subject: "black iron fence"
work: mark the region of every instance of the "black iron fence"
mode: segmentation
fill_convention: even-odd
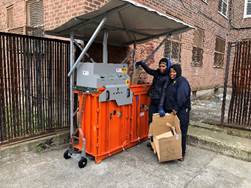
[[[47,133],[59,129],[64,128],[69,126],[69,112],[69,81],[66,74],[69,70],[69,42],[65,41],[6,33],[0,33],[0,144],[15,140]]]
[[[232,73],[232,97],[231,97],[229,110],[228,117],[228,123],[229,123],[238,127],[247,128],[247,129],[251,129],[251,41],[242,41],[235,44],[235,51],[233,68]]]

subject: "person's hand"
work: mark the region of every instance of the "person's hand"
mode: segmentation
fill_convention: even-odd
[[[174,110],[172,110],[171,114],[176,115],[178,113]]]
[[[162,106],[159,107],[159,112],[158,110],[160,117],[164,117],[165,116],[165,112]]]
[[[139,61],[135,63],[135,67],[137,68],[142,65],[142,61]]]

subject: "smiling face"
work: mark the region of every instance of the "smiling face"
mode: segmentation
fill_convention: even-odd
[[[172,67],[170,70],[169,77],[170,75],[170,79],[172,79],[172,80],[176,78],[177,73],[176,72]]]
[[[159,68],[159,69],[161,73],[165,73],[167,68],[166,64],[164,63],[160,63]]]

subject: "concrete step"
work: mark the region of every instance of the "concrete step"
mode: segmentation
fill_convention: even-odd
[[[224,129],[218,126],[211,124],[205,123],[202,121],[196,121],[190,120],[190,125],[195,127],[202,128],[218,132],[223,132],[224,130]]]
[[[216,152],[239,159],[251,162],[251,139],[237,136],[234,136],[230,134],[228,134],[224,128],[220,128],[216,126],[211,126],[211,130],[209,125],[205,126],[207,125],[200,126],[191,124],[188,131],[188,141],[187,139],[188,144],[213,151]]]
[[[200,128],[202,128],[219,132],[223,132],[229,135],[236,136],[244,138],[248,138],[251,139],[251,130],[237,129],[239,128],[227,127],[225,125],[225,127],[218,125],[215,124],[217,123],[210,123],[208,122],[206,123],[202,121],[196,121],[190,120],[190,125]]]

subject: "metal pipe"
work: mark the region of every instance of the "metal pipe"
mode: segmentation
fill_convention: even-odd
[[[228,79],[229,74],[230,62],[231,51],[232,47],[232,43],[230,42],[228,42],[227,53],[227,57],[226,61],[225,72],[224,85],[223,98],[221,112],[221,125],[225,124],[224,123],[225,110],[226,100],[227,89]]]
[[[80,62],[83,57],[88,50],[90,46],[91,46],[98,34],[102,28],[104,24],[105,23],[107,18],[103,18],[99,25],[98,26],[90,39],[85,47],[76,61],[72,67],[69,73],[68,72],[68,77],[71,76],[72,73],[76,67]]]
[[[74,105],[73,107],[74,103],[73,88],[73,74],[71,74],[70,77],[70,138],[72,139],[73,134],[74,130],[73,123],[73,119],[74,117],[73,118]],[[71,69],[72,69],[74,62],[74,35],[75,34],[71,33],[70,38],[70,65]]]
[[[133,68],[132,66],[133,70],[131,71],[133,71],[131,81],[131,83],[134,83],[135,73],[135,69],[136,55],[136,43],[134,43],[133,48],[133,60],[132,64]]]
[[[103,62],[104,64],[108,64],[108,48],[107,44],[108,36],[108,32],[106,31],[104,32],[103,41]]]

